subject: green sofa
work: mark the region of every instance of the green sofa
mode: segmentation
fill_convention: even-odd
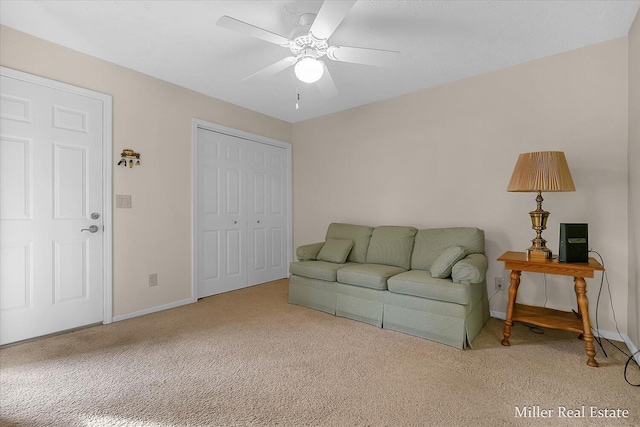
[[[487,258],[484,252],[484,230],[468,227],[423,229],[401,226],[370,227],[359,225],[331,223],[327,231],[325,241],[298,247],[295,253],[299,261],[290,263],[289,303],[299,305],[435,341],[461,349],[469,345],[489,318],[486,284]]]

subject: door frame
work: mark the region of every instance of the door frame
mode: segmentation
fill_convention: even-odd
[[[113,256],[112,252],[113,244],[112,185],[112,96],[110,95],[79,87],[5,67],[0,66],[0,75],[56,90],[62,91],[89,98],[102,102],[103,108],[102,120],[103,124],[103,148],[102,152],[103,160],[102,188],[103,192],[103,222],[104,226],[103,235],[103,274],[102,278],[103,292],[103,324],[112,323],[113,317]]]
[[[194,118],[192,121],[192,299],[197,301],[197,296],[198,250],[197,225],[198,223],[198,189],[197,184],[198,180],[197,145],[197,133],[198,129],[208,130],[247,140],[259,143],[278,147],[286,150],[287,202],[287,242],[286,255],[287,269],[286,267],[287,277],[289,274],[289,264],[293,259],[293,220],[292,216],[293,210],[292,196],[293,192],[292,177],[292,144],[255,134],[239,130],[203,120]]]

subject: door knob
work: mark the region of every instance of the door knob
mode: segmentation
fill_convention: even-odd
[[[100,228],[96,225],[91,225],[90,227],[85,229],[81,229],[81,232],[88,231],[91,233],[96,233],[99,229]]]

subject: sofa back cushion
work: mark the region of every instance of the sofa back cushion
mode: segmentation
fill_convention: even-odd
[[[441,253],[453,246],[461,246],[464,250],[466,255],[474,253],[484,253],[484,231],[480,229],[471,227],[459,227],[455,228],[443,228],[419,230],[415,237],[415,243],[411,259],[411,269],[420,270],[430,270],[433,264]]]
[[[411,265],[411,256],[414,243],[414,236],[416,235],[417,229],[413,227],[395,226],[383,226],[374,228],[367,253],[366,262],[374,264],[381,264],[409,269]]]
[[[353,241],[353,247],[351,250],[347,259],[348,262],[365,263],[366,261],[366,255],[373,229],[372,227],[339,223],[331,223],[328,228],[325,240],[334,239],[341,239]]]

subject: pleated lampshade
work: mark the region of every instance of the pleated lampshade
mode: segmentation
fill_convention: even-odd
[[[519,154],[507,191],[512,192],[547,192],[576,191],[572,178],[564,153],[557,151],[545,151]]]

